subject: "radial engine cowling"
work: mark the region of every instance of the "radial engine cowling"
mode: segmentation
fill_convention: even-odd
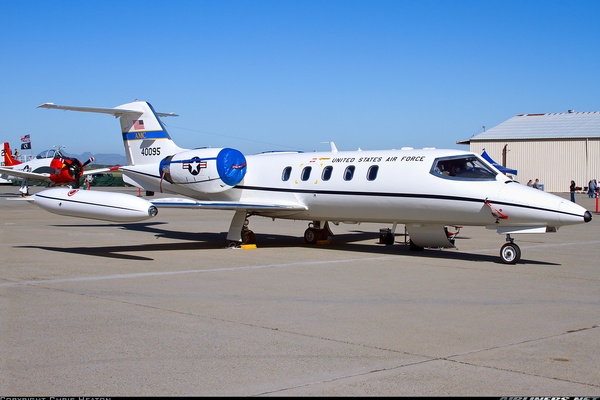
[[[206,193],[215,193],[225,191],[236,185],[244,178],[246,171],[246,159],[240,151],[230,148],[204,148],[186,151],[164,158],[160,164],[160,173],[164,180],[173,184],[181,184],[190,185],[195,190]]]

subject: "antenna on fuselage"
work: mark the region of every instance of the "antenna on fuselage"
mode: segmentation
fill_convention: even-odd
[[[338,152],[338,150],[334,142],[332,141],[328,141],[330,142],[321,142],[324,143],[329,143],[331,148],[331,152],[336,153]]]

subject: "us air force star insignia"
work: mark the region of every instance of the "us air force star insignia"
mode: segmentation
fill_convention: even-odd
[[[191,174],[195,176],[198,175],[202,167],[202,162],[201,164],[199,157],[195,157],[191,159],[189,164],[188,165],[188,170]]]

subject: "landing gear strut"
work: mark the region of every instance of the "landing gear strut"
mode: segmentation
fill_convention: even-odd
[[[309,225],[304,234],[304,238],[305,242],[309,244],[314,244],[318,242],[316,241],[323,240],[327,240],[328,237],[333,235],[330,229],[327,220],[321,228],[321,221],[312,221]]]
[[[248,228],[249,223],[248,218],[253,214],[248,213],[244,210],[237,210],[231,222],[227,238],[230,242],[229,247],[237,247],[242,244],[255,244],[256,240],[254,232]]]
[[[500,252],[500,256],[503,263],[508,264],[516,264],[520,259],[521,255],[521,251],[518,245],[514,243],[514,239],[507,233],[506,238],[507,243],[502,246]]]

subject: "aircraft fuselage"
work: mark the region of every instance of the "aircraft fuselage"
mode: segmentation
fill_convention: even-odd
[[[473,154],[459,150],[413,149],[406,150],[355,151],[296,153],[268,153],[246,156],[248,170],[243,180],[232,188],[218,193],[203,193],[203,182],[195,183],[192,179],[184,184],[172,184],[161,179],[158,171],[132,174],[137,179],[143,179],[145,189],[174,193],[205,201],[264,202],[302,204],[307,209],[287,212],[266,210],[252,212],[258,215],[292,219],[339,222],[373,222],[423,224],[497,226],[558,226],[582,222],[581,207],[557,196],[521,184],[507,177]],[[467,170],[457,175],[446,175],[435,166],[444,162],[460,161],[477,157],[477,164],[489,170],[491,174],[470,175]],[[509,217],[505,219],[495,216],[490,205]]]

